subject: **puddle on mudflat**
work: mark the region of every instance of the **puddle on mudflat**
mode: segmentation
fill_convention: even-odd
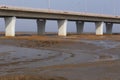
[[[3,72],[1,73],[0,74],[6,74],[10,72],[20,72],[22,68],[23,69],[30,69],[39,67],[50,66],[64,64],[74,64],[93,61],[97,58],[95,56],[90,54],[85,54],[81,52],[83,51],[76,51],[76,52],[74,51],[69,53],[62,51],[49,50],[41,49],[24,48],[11,46],[7,46],[1,45],[0,48],[0,72]],[[20,71],[14,70],[16,69],[20,69]],[[12,70],[14,71],[11,71]]]
[[[107,60],[113,60],[120,59],[120,55],[119,52],[120,46],[119,48],[120,44],[120,43],[116,41],[104,40],[81,40],[81,42],[82,42],[95,45],[96,46],[101,47],[92,52],[95,53],[97,56],[97,61],[99,61],[104,60],[102,61]]]
[[[47,50],[43,49],[43,51],[41,48],[41,50],[29,48],[25,48],[10,46],[5,46],[1,45],[0,48],[1,46],[0,51],[0,59],[4,61],[0,61],[0,63],[9,63],[21,61],[21,62],[23,61],[27,61],[25,62],[29,61],[32,62],[36,61],[34,62],[41,61],[45,61],[54,60],[53,64],[56,60],[58,64],[59,61],[62,61],[62,63],[66,63],[64,62],[63,61],[63,60],[67,60],[71,59],[75,57],[79,57],[78,56],[80,57],[78,58],[81,62],[84,61],[88,61],[90,57],[92,59],[95,57],[91,57],[92,55],[82,53],[82,51],[78,51],[74,52],[74,51],[70,53],[65,52],[63,51]]]
[[[105,48],[105,49],[116,48],[116,46],[120,45],[120,43],[116,41],[104,40],[81,40],[81,42],[83,42],[93,44],[97,46],[99,46]]]
[[[102,47],[103,48],[96,48],[96,50],[94,51],[89,50],[91,49],[78,49],[78,48],[74,50],[68,48],[66,49],[61,49],[63,48],[58,49],[54,50],[56,49],[38,49],[26,48],[11,46],[0,45],[0,75],[4,74],[15,73],[20,73],[24,72],[24,71],[29,69],[29,70],[38,68],[47,66],[51,66],[65,64],[77,64],[81,63],[92,62],[104,60],[115,60],[120,58],[120,55],[118,54],[111,54],[107,52],[104,52],[104,50],[106,50],[110,49],[115,48],[120,45],[120,43],[109,41],[89,41],[85,40],[83,41],[79,41],[81,42],[90,44],[94,44],[94,45]]]

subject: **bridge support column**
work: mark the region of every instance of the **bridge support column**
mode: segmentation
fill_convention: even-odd
[[[79,34],[83,33],[84,26],[84,22],[82,21],[76,21],[76,24],[77,34]]]
[[[103,30],[104,22],[95,22],[96,28],[96,35],[103,35]]]
[[[113,23],[106,23],[106,33],[108,34],[112,34],[112,31]]]
[[[45,28],[46,20],[44,19],[37,19],[37,34],[39,35],[43,35],[45,32]]]
[[[61,36],[66,36],[67,34],[67,20],[58,20],[58,35]]]
[[[5,22],[5,36],[15,36],[15,29],[16,17],[6,17],[4,18]]]

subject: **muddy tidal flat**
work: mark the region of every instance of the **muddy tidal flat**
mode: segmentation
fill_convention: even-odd
[[[67,37],[59,37],[56,35],[50,35],[46,34],[45,36],[39,36],[31,34],[27,34],[21,33],[23,34],[19,34],[15,37],[8,37],[0,36],[0,80],[120,80],[120,34],[107,35],[101,36],[97,36],[92,34],[88,35],[89,34],[78,35],[74,34],[74,35],[69,34]]]

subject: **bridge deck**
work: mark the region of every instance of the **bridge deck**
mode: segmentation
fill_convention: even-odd
[[[120,16],[107,15],[101,14],[96,14],[90,13],[80,12],[64,11],[57,10],[45,9],[40,9],[28,8],[20,7],[4,6],[0,6],[0,15],[1,17],[12,16],[16,16],[18,18],[30,18],[34,19],[38,18],[53,19],[61,19],[76,20],[91,21],[91,22],[94,21],[100,21],[109,22],[120,23]]]
[[[6,10],[11,11],[15,11],[28,12],[37,12],[35,13],[39,12],[37,13],[43,13],[56,14],[70,15],[82,16],[86,16],[95,17],[100,17],[111,18],[109,17],[114,18],[120,18],[120,16],[107,15],[103,14],[96,14],[92,13],[80,12],[66,11],[59,10],[45,9],[38,9],[30,8],[22,7],[18,7],[4,6],[0,6],[0,10]]]

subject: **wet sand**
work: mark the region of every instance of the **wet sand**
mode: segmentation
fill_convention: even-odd
[[[8,78],[12,80],[23,80],[20,78],[25,78],[25,80],[29,80],[32,76],[32,80],[120,80],[120,68],[119,70],[120,64],[120,34],[108,35],[100,36],[96,36],[92,34],[88,35],[87,34],[79,35],[75,35],[70,34],[66,37],[57,37],[59,36],[53,34],[49,35],[41,36],[37,36],[34,34],[26,34],[22,33],[24,34],[19,34],[18,33],[16,37],[7,37],[1,36],[0,39],[0,80],[7,80]]]

